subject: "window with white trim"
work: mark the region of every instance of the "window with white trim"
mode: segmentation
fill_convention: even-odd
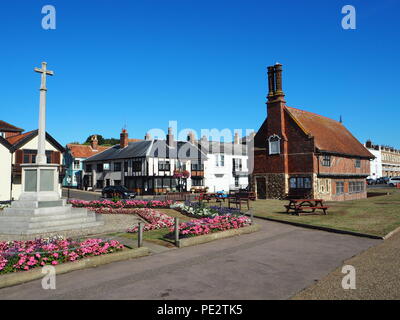
[[[268,138],[269,148],[269,153],[270,155],[275,154],[280,154],[280,142],[281,138],[280,137],[276,135],[273,135]]]

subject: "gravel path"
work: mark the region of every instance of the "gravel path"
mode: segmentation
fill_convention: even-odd
[[[296,295],[292,299],[338,299],[342,300],[353,299],[377,299],[381,300],[386,299],[400,299],[400,231],[390,238],[378,245],[370,248],[362,253],[346,261],[343,265],[351,265],[355,267],[356,273],[356,289],[352,290],[346,290],[342,289],[341,283],[344,276],[341,272],[341,267],[336,270],[315,284]]]
[[[136,215],[126,214],[102,214],[102,218],[104,221],[104,225],[92,228],[88,228],[76,230],[62,231],[54,232],[45,234],[37,235],[35,237],[47,237],[57,235],[61,235],[65,237],[69,237],[74,238],[82,236],[95,235],[118,232],[123,232],[127,229],[135,225],[140,221],[145,221]],[[0,241],[13,240],[13,236],[9,235],[0,235]],[[34,239],[35,235],[29,235],[27,236],[18,236],[18,239],[24,240],[25,239]]]

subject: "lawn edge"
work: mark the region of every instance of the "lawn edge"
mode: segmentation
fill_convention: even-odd
[[[252,233],[258,231],[261,225],[255,224],[249,226],[236,229],[232,229],[224,231],[207,234],[183,239],[180,239],[178,247],[180,248],[192,246],[201,244],[221,239],[232,237],[238,235]]]
[[[145,247],[134,249],[128,249],[118,252],[86,258],[73,262],[69,262],[54,266],[56,271],[56,275],[62,274],[78,270],[90,268],[111,263],[146,256],[150,254],[149,248]],[[46,274],[42,274],[42,267],[38,267],[28,271],[22,271],[14,273],[8,273],[0,276],[0,288],[8,287],[43,278]]]
[[[274,218],[258,216],[259,215],[254,215],[254,218],[257,218],[275,222],[287,224],[299,227],[317,230],[329,232],[333,233],[350,235],[355,236],[373,239],[385,240],[387,236],[391,233],[396,231],[397,229],[391,232],[387,235],[385,236],[381,236],[364,233],[362,233],[351,231],[326,227],[302,223],[283,220],[278,219]],[[246,215],[250,215],[247,212]],[[400,230],[400,226],[398,229]]]

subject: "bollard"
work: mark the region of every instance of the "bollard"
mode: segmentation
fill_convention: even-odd
[[[138,233],[138,248],[142,247],[143,243],[143,223],[141,222],[139,222]]]
[[[177,217],[175,217],[175,227],[174,231],[175,239],[175,244],[178,248],[180,246],[179,233],[179,218]]]

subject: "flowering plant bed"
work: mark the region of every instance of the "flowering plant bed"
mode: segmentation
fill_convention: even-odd
[[[193,217],[214,217],[219,216],[236,215],[236,216],[240,215],[240,211],[238,209],[232,208],[213,206],[208,207],[203,203],[186,201],[185,203],[177,203],[171,204],[170,208],[178,211],[186,215]]]
[[[122,244],[115,240],[105,241],[101,239],[87,239],[80,242],[69,239],[57,238],[49,238],[47,239],[38,239],[26,241],[14,241],[0,242],[0,274],[22,271],[26,271],[34,268],[46,265],[56,265],[68,262],[72,262],[86,257],[103,255],[119,251],[125,248]]]
[[[174,202],[170,200],[164,201],[154,201],[132,200],[121,200],[117,201],[103,200],[96,200],[92,201],[76,200],[73,199],[68,202],[71,203],[73,207],[94,208],[169,208]]]
[[[251,224],[251,220],[247,217],[243,216],[238,217],[230,215],[226,215],[224,216],[218,216],[211,218],[205,218],[193,220],[183,223],[179,224],[179,233],[182,238],[208,234],[210,233],[229,230],[230,229],[236,229],[252,225]],[[175,230],[173,227],[169,229],[171,233]]]
[[[147,231],[152,230],[159,229],[172,226],[174,225],[174,218],[167,215],[161,212],[151,209],[141,209],[136,211],[137,214],[144,219],[150,223],[145,224],[143,228],[143,231]],[[129,233],[134,233],[138,232],[138,226],[137,226],[130,228],[126,231]]]

